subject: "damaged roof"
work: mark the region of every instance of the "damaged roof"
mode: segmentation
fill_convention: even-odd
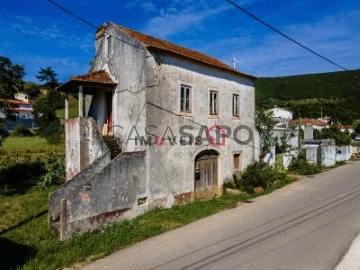
[[[237,70],[226,64],[211,56],[206,55],[197,51],[193,50],[174,44],[170,42],[141,33],[124,27],[113,23],[110,23],[126,33],[142,44],[146,47],[150,49],[152,48],[168,52],[199,62],[228,71],[247,77],[251,79],[256,79],[256,77],[245,73],[240,72]]]

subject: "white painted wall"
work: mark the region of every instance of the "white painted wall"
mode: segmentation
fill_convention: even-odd
[[[273,118],[279,121],[289,121],[293,119],[293,113],[287,110],[286,110],[279,108],[274,108],[267,111],[268,112],[272,113]]]

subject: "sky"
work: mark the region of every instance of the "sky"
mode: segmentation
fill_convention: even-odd
[[[269,77],[337,71],[341,69],[319,58],[264,26],[239,10],[225,0],[134,0],[130,1],[116,0],[54,0],[55,2],[96,26],[100,26],[104,22],[113,22],[127,27],[215,57],[231,66],[234,53],[237,60],[236,67],[239,71],[261,77]],[[0,56],[8,57],[15,64],[24,64],[26,72],[25,81],[38,82],[35,76],[41,68],[50,67],[57,73],[60,82],[66,82],[73,76],[87,73],[95,53],[95,29],[81,21],[71,16],[46,0],[3,0],[0,6]],[[232,0],[237,4],[292,38],[347,69],[360,69],[360,0],[321,0],[301,1],[289,0],[285,1],[275,0]]]

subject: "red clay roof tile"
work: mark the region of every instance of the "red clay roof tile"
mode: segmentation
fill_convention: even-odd
[[[213,57],[204,54],[172,43],[167,41],[144,34],[124,27],[113,23],[112,24],[132,37],[150,49],[153,48],[168,52],[190,59],[228,71],[253,79],[256,79],[256,77],[251,75],[240,72],[226,64]]]
[[[67,82],[63,84],[56,88],[56,90],[63,92],[70,92],[77,88],[80,84],[85,86],[90,85],[99,85],[107,88],[117,84],[113,81],[110,76],[109,73],[104,70],[99,71],[92,72],[82,75],[70,77],[72,78]]]
[[[91,72],[83,75],[75,76],[71,77],[71,80],[75,81],[84,82],[93,82],[107,84],[116,84],[111,78],[109,74],[104,70],[100,70],[100,71]]]

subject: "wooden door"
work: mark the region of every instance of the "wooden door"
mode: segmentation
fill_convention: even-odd
[[[217,195],[218,175],[218,154],[211,152],[207,152],[197,157],[195,161],[195,181],[194,186],[195,194],[195,198],[203,198],[212,197]]]
[[[106,117],[105,122],[107,126],[107,132],[112,132],[112,125],[113,127],[112,118],[112,92],[107,92],[105,93],[106,103]]]

